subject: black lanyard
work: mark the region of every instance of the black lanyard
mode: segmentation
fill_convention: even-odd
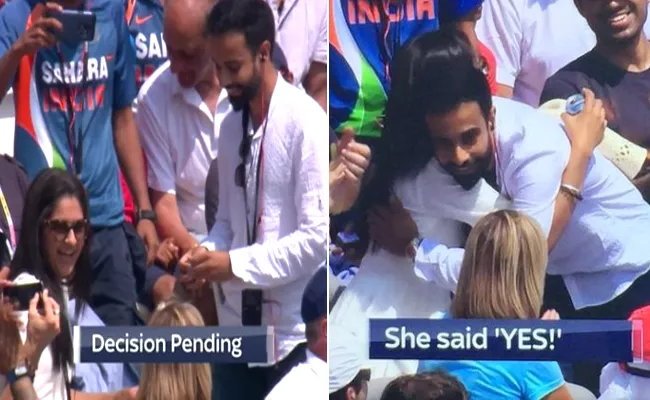
[[[260,149],[258,153],[255,177],[255,198],[253,219],[254,223],[251,231],[249,216],[250,212],[247,189],[248,189],[248,174],[245,169],[247,159],[241,160],[244,164],[244,173],[243,186],[244,202],[246,214],[245,216],[246,224],[247,240],[249,246],[255,243],[257,239],[257,234],[259,222],[257,221],[258,217],[261,180],[261,165],[263,161],[263,148],[265,135],[268,122],[268,113],[265,117],[260,144]],[[244,146],[247,146],[249,156],[252,156],[251,141],[248,134],[249,112],[249,107],[245,106],[242,113],[242,121],[243,135],[242,139]]]
[[[82,96],[81,103],[82,110],[85,92],[87,77],[87,70],[89,54],[88,42],[82,43],[82,52],[81,56],[82,66],[82,79],[80,87],[72,89],[73,82],[65,84],[65,61],[60,46],[56,45],[61,64],[61,70],[63,77],[63,94],[66,100],[68,128],[69,160],[70,167],[74,169],[74,173],[80,177],[81,173],[83,157],[83,140],[84,132],[82,120],[77,125],[77,114],[75,109],[76,97],[80,92]],[[76,67],[72,70],[76,72]],[[73,63],[76,64],[73,57]]]

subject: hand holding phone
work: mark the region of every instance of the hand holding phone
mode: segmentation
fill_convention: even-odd
[[[63,9],[48,13],[50,17],[58,21],[61,25],[62,29],[54,33],[57,40],[70,44],[76,44],[91,41],[95,38],[96,15],[89,11],[69,10]]]
[[[60,21],[50,16],[50,15],[64,11],[59,4],[53,3],[46,3],[44,12],[39,18],[35,19],[31,26],[14,44],[14,48],[21,56],[34,53],[43,48],[47,48],[56,44],[57,40],[56,35],[63,30],[63,26]]]
[[[3,297],[3,301],[6,301],[13,305],[15,311],[25,311],[29,310],[30,302],[37,294],[41,294],[43,291],[43,286],[41,282],[27,284],[6,286],[2,289]],[[42,308],[42,303],[38,305]]]
[[[30,300],[28,309],[27,340],[35,345],[37,351],[41,351],[49,345],[60,332],[60,306],[53,298],[49,296],[48,291],[44,290],[42,293],[38,293]]]

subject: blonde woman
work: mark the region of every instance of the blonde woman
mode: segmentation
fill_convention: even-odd
[[[212,382],[210,364],[151,363],[143,365],[140,384],[137,395],[137,400],[210,400],[212,392]],[[204,322],[198,310],[191,304],[173,300],[166,303],[162,303],[151,316],[148,325],[162,327],[174,327],[189,326],[200,327],[204,326]]]
[[[450,306],[451,317],[466,319],[538,319],[541,311],[548,254],[546,238],[538,224],[528,216],[515,211],[502,210],[487,215],[478,222],[468,237],[456,294]],[[429,371],[441,368],[455,375],[463,382],[472,398],[481,399],[570,400],[571,396],[557,362],[477,361],[427,361],[420,364],[420,371]],[[552,311],[543,318],[558,318],[557,314]]]

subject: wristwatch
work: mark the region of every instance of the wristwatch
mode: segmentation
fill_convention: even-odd
[[[30,371],[29,367],[25,364],[19,364],[6,376],[10,385],[13,385],[15,382],[24,377],[29,377],[33,382],[34,378],[34,373]]]
[[[152,222],[156,222],[157,216],[155,211],[153,210],[138,210],[136,213],[136,219],[138,222],[142,220],[148,220]]]
[[[414,261],[419,247],[423,240],[423,238],[421,238],[417,237],[412,240],[407,247],[405,253],[407,258],[408,257],[410,260]]]

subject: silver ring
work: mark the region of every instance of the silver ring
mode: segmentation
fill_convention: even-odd
[[[54,309],[56,310],[53,310],[54,315],[58,315],[60,314],[60,310],[58,309]]]

